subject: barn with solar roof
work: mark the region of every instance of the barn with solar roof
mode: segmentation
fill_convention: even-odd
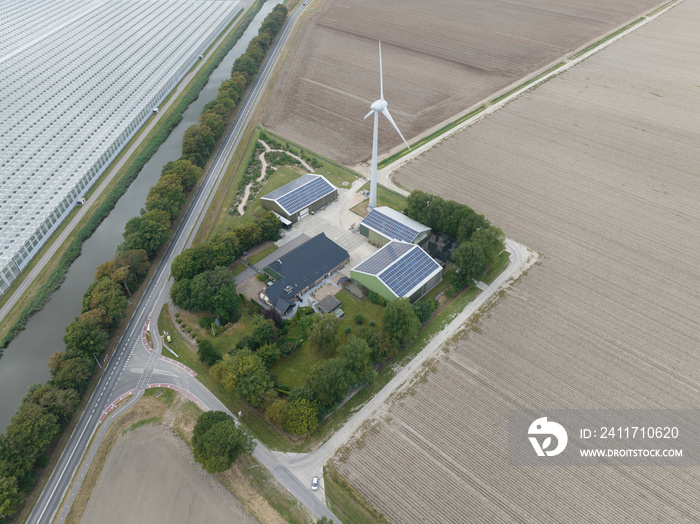
[[[313,174],[307,174],[260,198],[261,204],[264,209],[273,211],[293,223],[323,207],[337,198],[337,188],[321,175]]]
[[[390,301],[399,298],[408,298],[413,302],[424,295],[440,282],[442,275],[442,267],[419,246],[411,243],[393,240],[351,270],[351,278]]]
[[[418,244],[424,241],[431,234],[431,228],[422,224],[391,208],[384,206],[372,209],[369,213],[362,221],[359,228],[361,234],[369,239],[368,240],[376,245],[382,246],[394,240]]]

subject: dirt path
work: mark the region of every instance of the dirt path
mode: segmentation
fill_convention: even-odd
[[[246,185],[241,202],[238,207],[238,211],[241,216],[245,213],[245,206],[247,205],[253,183],[262,181],[266,175],[268,165],[264,155],[268,152],[283,152],[299,161],[306,170],[310,173],[314,172],[313,168],[300,157],[288,151],[280,149],[271,149],[269,145],[262,140],[258,141],[265,147],[266,151],[262,153],[258,157],[261,163],[261,175],[253,182]]]

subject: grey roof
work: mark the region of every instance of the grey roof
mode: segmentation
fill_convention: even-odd
[[[420,233],[430,231],[430,228],[391,208],[383,206],[371,210],[369,214],[362,220],[361,224],[387,238],[409,242],[413,242]]]
[[[324,312],[329,313],[333,311],[339,307],[343,303],[333,295],[329,294],[317,303],[318,307]]]
[[[441,271],[441,266],[426,253],[423,249],[416,245],[398,241],[392,241],[379,250],[352,270],[376,276],[398,297],[409,297],[413,292],[436,274]]]
[[[265,292],[271,304],[275,304],[278,310],[285,311],[277,306],[279,298],[290,303],[295,295],[308,286],[349,259],[349,255],[347,251],[326,237],[324,233],[319,233],[266,267],[284,277],[266,288]]]
[[[338,189],[321,175],[311,174],[307,174],[262,197],[263,200],[269,200],[277,202],[287,213],[288,215],[292,215],[316,201],[337,190]]]

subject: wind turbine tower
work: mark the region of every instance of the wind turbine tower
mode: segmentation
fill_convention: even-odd
[[[383,114],[393,126],[405,144],[410,149],[408,144],[390,114],[387,107],[387,103],[383,96],[383,83],[381,53],[381,42],[379,42],[380,85],[380,99],[371,104],[371,111],[363,118],[366,119],[374,113],[374,125],[371,172],[369,209],[377,208],[377,160],[378,138],[378,123],[379,113]]]

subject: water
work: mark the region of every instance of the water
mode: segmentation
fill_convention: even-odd
[[[48,361],[51,354],[64,350],[63,338],[66,326],[80,314],[82,296],[93,279],[97,266],[113,257],[116,245],[123,241],[122,233],[126,222],[137,214],[144,205],[148,189],[156,183],[164,164],[180,157],[182,136],[189,126],[196,123],[204,105],[215,98],[218,88],[222,81],[228,79],[234,60],[242,55],[251,39],[256,36],[263,19],[277,3],[269,0],[262,8],[243,35],[214,72],[198,98],[186,110],[181,121],[142,170],[112,211],[95,232],[83,245],[82,253],[71,266],[64,282],[41,311],[31,318],[26,327],[5,350],[0,362],[0,431],[4,432],[27,390],[31,384],[46,382],[50,377]]]

